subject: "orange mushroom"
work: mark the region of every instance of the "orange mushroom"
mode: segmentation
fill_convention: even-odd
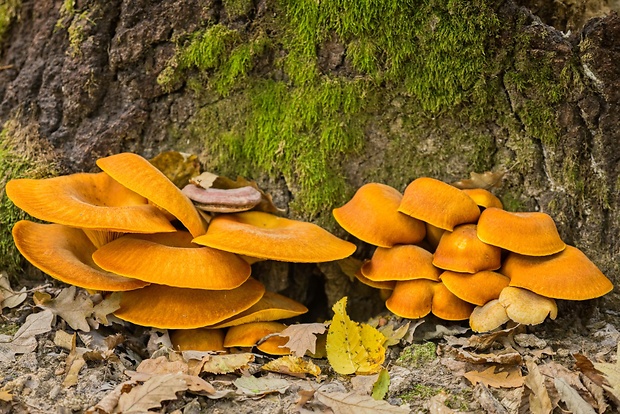
[[[502,290],[509,285],[510,279],[502,274],[491,271],[481,271],[473,274],[452,272],[453,271],[445,271],[440,275],[441,280],[448,290],[464,301],[480,306],[494,299],[498,298]]]
[[[477,233],[480,240],[490,245],[497,246],[512,252],[530,256],[547,256],[562,251],[567,246],[561,239],[553,220],[549,215],[541,212],[510,212],[496,208],[487,208],[482,213],[478,222]]]
[[[446,270],[465,273],[475,273],[484,270],[495,270],[500,268],[501,264],[501,249],[483,242],[478,238],[475,224],[463,224],[455,227],[453,232],[446,232],[442,237],[434,253],[432,262],[434,266]]]
[[[230,290],[243,284],[250,277],[251,267],[247,262],[235,254],[193,244],[191,233],[184,231],[178,231],[174,233],[161,233],[149,235],[126,235],[99,248],[93,255],[93,259],[97,265],[106,270],[120,275],[158,284],[178,287],[214,290]]]
[[[242,347],[244,348],[257,346],[260,351],[273,355],[286,355],[290,354],[290,350],[283,346],[289,341],[288,337],[283,337],[276,335],[285,329],[287,325],[277,322],[253,322],[235,326],[228,329],[224,341],[224,346],[228,348],[235,347]]]
[[[255,211],[220,215],[211,220],[207,233],[194,239],[194,243],[230,252],[258,258],[292,262],[316,263],[342,259],[351,255],[356,249],[355,245],[340,239],[315,224],[278,217],[271,214]]]
[[[203,327],[215,324],[233,316],[249,308],[261,299],[265,290],[263,284],[251,278],[239,287],[231,290],[211,290],[180,288],[161,285],[151,285],[144,288],[121,293],[120,309],[114,312],[114,315],[121,319],[140,325],[164,329],[189,329]]]
[[[473,199],[479,207],[486,208],[494,207],[495,208],[503,209],[503,205],[500,199],[487,190],[482,188],[475,188],[473,189],[463,189],[462,191]]]
[[[189,198],[182,193],[165,175],[144,158],[136,154],[130,153],[121,153],[97,160],[97,165],[115,180],[124,186],[146,198],[160,208],[166,211],[179,220],[187,229],[195,237],[205,233],[206,229],[205,223]]]
[[[96,248],[90,240],[82,230],[73,228],[58,224],[42,224],[23,220],[16,223],[12,231],[15,244],[19,251],[28,261],[41,270],[54,278],[67,283],[90,290],[113,291],[121,291],[139,289],[149,284],[140,280],[120,276],[116,274],[104,271],[96,265],[91,257]]]
[[[403,213],[445,230],[452,231],[456,225],[467,223],[475,223],[480,215],[480,209],[473,199],[459,189],[436,179],[421,177],[410,183],[406,189],[398,210]]]
[[[434,292],[434,286],[437,282],[426,279],[414,279],[416,280],[398,281],[391,295],[385,303],[388,310],[401,317],[411,319],[418,319],[428,315],[431,311]]]
[[[378,247],[375,251],[371,259],[363,264],[361,271],[362,275],[371,280],[377,282],[395,280],[429,279],[430,280],[439,281],[440,270],[432,265],[433,255],[423,248],[413,245],[398,245],[390,248],[384,248]]]
[[[436,283],[434,286],[434,293],[432,303],[432,313],[436,316],[442,319],[456,321],[461,320],[465,320],[469,318],[475,306],[459,298],[447,289],[447,287],[442,283]]]
[[[197,328],[195,329],[182,329],[170,331],[170,339],[175,350],[184,351],[192,350],[197,351],[202,351],[206,352],[211,351],[225,351],[226,349],[223,344],[225,335],[223,329],[215,329]]]
[[[390,247],[397,244],[414,244],[422,241],[425,235],[424,223],[397,211],[403,195],[397,190],[387,185],[376,183],[370,183],[361,186],[351,200],[341,207],[334,209],[333,214],[337,222],[348,232],[357,238],[370,244],[382,247]]]
[[[526,256],[514,253],[508,254],[500,271],[511,279],[510,286],[520,287],[550,298],[570,300],[584,300],[591,299],[605,295],[613,289],[613,285],[587,256],[577,248],[567,245],[563,251],[550,256],[542,257]]]

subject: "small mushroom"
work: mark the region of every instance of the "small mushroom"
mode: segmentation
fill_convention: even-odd
[[[442,283],[436,283],[434,287],[434,293],[432,303],[432,313],[441,319],[454,321],[465,320],[469,318],[475,306],[459,298],[447,289],[447,287]]]
[[[249,308],[260,300],[265,290],[263,284],[251,278],[239,287],[231,290],[211,290],[180,288],[161,285],[151,285],[144,288],[121,293],[120,309],[113,313],[119,318],[138,325],[147,326],[163,329],[187,329],[198,328],[216,324]]]
[[[211,326],[211,328],[221,328],[234,326],[254,322],[273,321],[282,319],[286,319],[301,315],[309,311],[304,305],[292,299],[274,292],[266,291],[261,300],[246,310],[230,318]]]
[[[315,224],[278,217],[271,214],[255,211],[219,215],[211,221],[207,233],[194,239],[194,243],[230,252],[252,257],[290,262],[315,263],[342,259],[351,255],[356,249],[355,245],[340,239]]]
[[[228,213],[246,211],[255,207],[262,201],[262,193],[253,187],[249,186],[231,189],[203,188],[193,184],[189,184],[181,190],[185,195],[193,201],[197,208],[203,211],[223,213]]]
[[[481,271],[473,274],[465,273],[460,273],[449,271],[445,271],[440,276],[441,280],[448,290],[464,301],[480,306],[494,299],[498,298],[502,290],[509,285],[510,279],[502,274],[491,271]]]
[[[505,249],[512,252],[530,256],[547,256],[562,251],[567,246],[561,239],[553,220],[549,215],[541,212],[510,212],[496,208],[487,208],[481,213],[477,228],[478,238],[485,243]]]
[[[223,344],[225,335],[223,329],[217,329],[198,328],[194,329],[182,329],[170,331],[170,339],[175,350],[182,351],[187,351],[189,350],[206,352],[211,351],[225,351],[226,349]]]
[[[469,322],[471,329],[475,332],[489,332],[499,327],[510,320],[506,312],[506,308],[499,302],[499,299],[494,299],[481,306],[477,306],[470,315]]]
[[[501,249],[483,242],[478,238],[475,224],[465,224],[454,227],[454,231],[445,233],[442,237],[434,253],[432,262],[434,266],[446,270],[465,273],[475,273],[484,270],[495,270],[500,268],[501,264]]]
[[[41,270],[54,278],[63,282],[87,289],[101,291],[123,291],[137,289],[147,286],[148,282],[121,276],[103,270],[95,264],[91,256],[97,249],[82,230],[58,224],[42,224],[23,220],[16,223],[12,231],[15,244],[19,251],[28,261]]]
[[[613,284],[587,257],[583,252],[573,246],[567,246],[564,250],[551,256],[539,257],[526,256],[514,253],[508,254],[500,271],[511,279],[510,286],[524,288],[543,296],[556,299],[575,300],[586,300],[602,296],[610,292],[613,288]]]
[[[377,282],[395,280],[411,280],[420,278],[439,281],[440,270],[432,264],[433,256],[430,252],[420,247],[413,245],[397,245],[390,248],[377,247],[371,259],[363,264],[361,271],[362,275],[371,280]]]
[[[436,227],[451,231],[459,224],[475,223],[480,215],[480,209],[473,199],[459,189],[436,179],[421,177],[410,183],[405,191],[398,211],[428,223]]]
[[[484,208],[488,208],[492,207],[496,208],[503,209],[503,205],[500,199],[487,190],[482,188],[476,188],[472,189],[463,189],[462,191],[473,199],[479,207]]]
[[[291,350],[283,346],[288,342],[289,338],[275,335],[283,331],[287,326],[278,322],[254,322],[230,327],[225,335],[224,346],[228,348],[237,347],[247,348],[256,346],[261,351],[273,355],[289,355]]]
[[[106,270],[120,275],[137,279],[152,283],[177,287],[213,290],[231,290],[241,285],[250,277],[251,267],[247,262],[235,254],[193,244],[191,233],[184,231],[178,231],[173,233],[161,233],[149,235],[125,235],[99,248],[93,255],[93,259],[97,265]]]
[[[548,315],[552,319],[557,318],[557,306],[555,300],[537,294],[528,290],[509,286],[503,289],[498,300],[505,309],[508,317],[515,322],[528,325],[537,325],[543,322]]]
[[[403,195],[397,190],[387,185],[375,183],[371,183],[361,186],[351,200],[341,207],[332,210],[334,217],[341,227],[357,238],[372,245],[383,247],[391,247],[397,244],[414,244],[422,241],[425,235],[424,223],[397,211]]]
[[[189,198],[182,193],[167,177],[147,160],[137,154],[129,153],[121,153],[97,160],[97,165],[115,180],[124,186],[146,198],[160,208],[169,213],[180,221],[194,237],[204,234],[206,230],[205,223]]]

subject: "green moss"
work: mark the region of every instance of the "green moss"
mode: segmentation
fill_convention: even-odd
[[[223,0],[222,3],[227,14],[230,19],[235,19],[239,17],[247,15],[253,9],[254,5],[252,0]]]
[[[404,349],[396,362],[401,365],[415,367],[419,367],[429,363],[437,358],[436,349],[436,345],[432,342],[426,342],[422,344],[412,344]]]
[[[403,401],[408,402],[426,400],[440,393],[444,389],[440,387],[433,387],[422,384],[414,384],[411,388],[399,396]]]
[[[16,18],[21,4],[21,0],[5,0],[0,3],[0,46],[1,46],[8,31],[11,25]]]
[[[19,324],[11,323],[2,323],[4,324],[0,324],[0,335],[3,335],[12,336],[19,330],[20,326]]]
[[[0,187],[1,191],[0,196],[0,244],[0,269],[6,269],[11,275],[21,269],[22,259],[13,242],[11,230],[16,221],[32,218],[17,207],[9,200],[4,191],[4,187],[9,180],[16,178],[42,178],[54,174],[54,166],[40,159],[36,149],[23,147],[32,140],[26,136],[32,132],[28,129],[23,129],[14,121],[10,121],[5,124],[0,132]]]

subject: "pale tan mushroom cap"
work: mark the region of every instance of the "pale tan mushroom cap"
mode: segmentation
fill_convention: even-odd
[[[211,290],[178,288],[161,285],[151,285],[141,289],[121,293],[120,309],[114,312],[114,315],[121,319],[140,325],[164,329],[189,329],[203,327],[215,324],[247,309],[260,300],[265,290],[263,285],[255,279],[250,278],[240,287],[230,290]]]
[[[490,301],[498,298],[502,290],[509,285],[510,279],[502,274],[491,271],[481,271],[473,274],[452,272],[453,271],[446,271],[441,274],[441,280],[448,290],[449,290],[462,300],[476,305],[481,306]]]
[[[384,248],[378,247],[375,251],[371,259],[363,264],[361,271],[362,275],[375,282],[395,280],[401,280],[426,279],[438,281],[441,271],[432,264],[433,256],[430,252],[420,247],[412,245],[397,245],[390,248]]]
[[[477,233],[480,240],[490,245],[497,246],[512,252],[530,256],[547,256],[562,251],[567,246],[561,239],[553,220],[549,215],[539,212],[510,212],[496,208],[487,208],[482,213],[478,222]]]
[[[360,187],[352,199],[344,205],[333,210],[334,217],[341,227],[357,238],[372,245],[383,247],[391,247],[397,244],[414,244],[419,242],[424,238],[426,230],[423,222],[399,212],[398,208],[402,199],[402,194],[397,190],[387,185],[376,183],[369,183]]]
[[[410,183],[405,192],[398,210],[401,212],[437,227],[451,231],[459,224],[470,223],[475,223],[480,215],[480,209],[473,199],[459,189],[436,179],[421,177]]]
[[[129,153],[121,153],[97,160],[97,165],[119,183],[146,198],[178,219],[189,231],[195,237],[204,234],[206,230],[206,226],[200,215],[190,199],[186,196],[160,171],[147,160],[137,154]]]
[[[152,205],[142,196],[124,187],[105,173],[80,173],[45,179],[18,179],[9,181],[6,186],[7,196],[20,208],[32,216],[45,221],[87,229],[137,233],[171,232],[175,230],[162,212]]]
[[[290,318],[306,313],[308,310],[304,305],[292,299],[274,292],[266,291],[261,300],[246,310],[230,318],[211,326],[211,328],[221,328],[234,326],[254,322],[272,321]]]
[[[511,253],[505,258],[501,272],[511,279],[510,286],[520,287],[550,298],[570,300],[586,300],[602,296],[610,292],[613,288],[613,284],[587,257],[583,252],[573,246],[567,246],[563,251],[550,256],[540,257],[534,257]]]
[[[528,290],[509,286],[502,291],[498,300],[501,304],[506,309],[506,313],[510,319],[518,323],[530,325],[536,325],[542,323],[548,315],[552,319],[557,318],[557,306],[555,300],[537,294]]]
[[[469,322],[471,329],[476,332],[486,332],[494,330],[510,320],[503,305],[499,301],[499,299],[494,299],[481,306],[477,306],[470,315]]]
[[[453,232],[447,232],[442,236],[433,256],[433,265],[439,268],[456,272],[471,273],[475,273],[484,270],[495,270],[500,268],[501,264],[501,249],[483,242],[478,238],[475,224],[463,224],[455,227]]]
[[[503,209],[503,205],[500,199],[498,198],[488,190],[480,188],[476,188],[474,189],[463,189],[462,191],[472,198],[478,206],[485,208],[489,208],[493,207],[496,208]]]
[[[12,231],[16,247],[27,260],[42,271],[63,282],[90,290],[111,291],[121,291],[139,289],[149,284],[141,280],[127,278],[101,270],[94,262],[91,257],[96,248],[82,230],[73,228],[58,224],[41,224],[23,220],[16,223]]]
[[[162,233],[150,235],[126,235],[99,248],[93,255],[93,259],[101,268],[114,273],[152,283],[177,287],[213,290],[231,290],[241,285],[250,277],[251,267],[247,262],[235,254],[193,244],[191,233],[184,231],[178,231],[174,233]]]
[[[351,255],[356,249],[355,245],[338,238],[317,225],[310,223],[287,219],[266,213],[255,211],[248,212],[220,215],[212,220],[205,235],[195,238],[192,242],[230,252],[258,258],[292,262],[316,263],[342,259]]]
[[[215,329],[197,328],[195,329],[183,329],[170,331],[170,339],[175,350],[184,351],[194,350],[195,351],[223,351],[226,349],[223,344],[225,335],[224,330],[220,329]]]

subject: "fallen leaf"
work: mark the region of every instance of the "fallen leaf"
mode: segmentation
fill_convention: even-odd
[[[605,383],[605,379],[600,371],[595,368],[593,363],[585,356],[580,354],[572,354],[576,361],[576,368],[589,378],[592,381],[599,386],[603,386]]]
[[[479,351],[485,350],[491,347],[499,340],[513,336],[518,333],[524,331],[525,327],[521,325],[516,325],[516,326],[509,328],[489,333],[479,334],[475,335],[471,335],[468,339],[468,348],[474,348]]]
[[[154,359],[146,359],[142,361],[136,369],[136,372],[154,375],[174,373],[188,374],[188,368],[187,363],[180,361],[169,361],[165,356],[161,356]]]
[[[137,383],[133,380],[129,380],[118,384],[115,388],[99,401],[96,405],[89,408],[86,411],[87,414],[107,414],[115,412],[115,408],[118,404],[119,399],[122,394],[130,391]]]
[[[408,322],[395,329],[395,321],[389,321],[386,325],[379,327],[378,330],[385,336],[386,340],[383,346],[391,346],[399,344],[401,339],[406,335],[408,331],[410,326],[410,322]]]
[[[316,352],[316,348],[317,334],[323,334],[327,328],[324,323],[309,323],[305,324],[296,324],[290,325],[278,334],[280,336],[289,338],[288,342],[283,347],[290,349],[291,353],[296,356],[301,357],[305,355],[307,351],[313,354]]]
[[[0,401],[8,402],[12,401],[13,395],[8,391],[4,390],[0,390]]]
[[[200,173],[200,164],[196,155],[184,153],[176,151],[164,151],[148,161],[152,164],[159,170],[171,181],[178,187],[182,188],[189,182],[190,178]]]
[[[524,382],[524,379],[519,368],[507,371],[495,372],[496,366],[492,366],[481,372],[475,371],[466,372],[463,376],[469,380],[474,386],[479,383],[481,383],[494,388],[514,388],[522,386]]]
[[[554,383],[555,387],[561,398],[561,400],[565,402],[568,409],[574,413],[585,414],[596,414],[596,412],[579,394],[576,390],[569,385],[566,381],[561,378],[555,378]]]
[[[316,391],[314,390],[303,390],[303,389],[298,391],[299,399],[296,403],[294,407],[295,412],[300,412],[305,404],[311,400],[312,400]]]
[[[35,295],[37,305],[42,308],[51,310],[54,314],[59,316],[67,322],[72,329],[90,332],[90,326],[86,319],[92,315],[93,311],[93,302],[83,291],[77,292],[75,285],[62,290],[55,299],[49,299],[43,295]]]
[[[385,359],[385,349],[383,345],[385,338],[377,329],[367,324],[360,324],[351,320],[346,312],[347,297],[344,297],[333,306],[334,316],[328,332],[326,348],[328,361],[336,372],[346,375],[351,374],[370,374],[378,372]]]
[[[352,376],[350,380],[351,382],[351,390],[358,394],[363,395],[371,395],[373,387],[377,380],[379,376],[378,372],[377,374],[367,375],[360,375]]]
[[[600,384],[603,388],[612,394],[616,399],[616,400],[620,400],[620,342],[618,345],[616,363],[593,363],[593,367],[598,371],[602,373],[606,379],[606,383]]]
[[[261,368],[262,370],[280,373],[283,374],[301,377],[304,378],[306,373],[317,377],[321,374],[321,369],[315,364],[311,360],[307,360],[296,356],[291,356],[289,355],[276,359],[265,364]]]
[[[596,384],[586,376],[582,373],[580,377],[585,387],[590,393],[596,402],[596,407],[598,408],[598,412],[602,413],[606,412],[609,407],[606,400],[604,389],[600,386]]]
[[[55,334],[54,339],[54,344],[59,347],[64,349],[70,351],[75,348],[76,344],[76,333],[70,334],[61,330],[57,330]]]
[[[9,362],[13,360],[16,354],[21,354],[31,352],[35,350],[37,346],[36,336],[50,331],[52,322],[54,315],[50,310],[45,310],[41,312],[29,315],[18,331],[14,334],[12,338],[6,335],[0,335],[0,362]]]
[[[470,179],[463,179],[451,184],[454,186],[461,189],[473,189],[477,188],[488,189],[500,186],[505,172],[501,171],[494,172],[492,171],[487,171],[483,173],[470,172]]]
[[[73,359],[70,365],[64,380],[62,384],[66,388],[76,385],[78,382],[78,377],[80,371],[87,362],[80,356]]]
[[[544,382],[544,378],[540,372],[536,364],[530,361],[526,361],[526,365],[528,370],[528,374],[525,378],[524,384],[530,392],[528,396],[529,408],[532,414],[550,414],[553,408]]]
[[[185,391],[188,387],[181,374],[166,374],[152,377],[143,384],[135,386],[130,392],[120,395],[115,412],[126,414],[137,413],[144,413],[153,408],[157,408],[161,406],[162,401],[178,399],[176,393],[180,391]]]
[[[245,395],[255,397],[273,393],[284,393],[292,385],[288,380],[277,378],[259,378],[250,375],[246,376],[243,376],[233,381],[233,384]]]
[[[207,356],[203,359],[204,363],[200,371],[215,374],[224,374],[247,369],[249,367],[249,363],[254,361],[254,355],[250,353],[242,353],[238,354],[216,355]]]
[[[389,372],[384,367],[379,373],[378,377],[376,381],[373,386],[371,395],[373,399],[378,400],[383,400],[387,394],[389,388],[390,382],[390,377]]]
[[[347,393],[341,392],[323,392],[319,390],[315,394],[315,398],[327,407],[331,408],[334,414],[380,414],[384,413],[403,414],[408,414],[410,411],[408,407],[404,407],[394,406],[382,400],[376,400],[370,396],[361,395],[351,392]]]
[[[445,349],[446,354],[453,356],[457,360],[468,362],[474,364],[488,364],[488,363],[504,365],[520,365],[522,362],[522,356],[517,352],[513,350],[506,350],[496,353],[480,353],[480,354],[460,349],[453,348],[449,349]]]
[[[457,414],[457,412],[446,406],[446,402],[448,398],[448,394],[442,391],[438,394],[433,396],[429,399],[428,405],[429,413],[432,414]]]
[[[14,308],[23,303],[27,296],[26,287],[23,287],[19,292],[15,292],[11,287],[10,282],[8,276],[6,272],[0,272],[0,310],[4,308]]]
[[[94,306],[92,316],[95,322],[102,324],[105,326],[109,326],[110,324],[107,317],[120,308],[120,303],[121,295],[118,291],[109,295],[101,301],[101,302]],[[95,325],[95,329],[99,328]]]
[[[473,399],[479,403],[481,408],[488,414],[508,414],[508,410],[500,403],[486,385],[482,383],[478,383],[475,387],[473,393]]]
[[[596,401],[584,385],[581,380],[578,373],[570,370],[564,366],[554,361],[551,361],[547,363],[539,365],[538,367],[541,373],[545,378],[550,379],[558,378],[562,380],[571,387],[575,389],[586,402],[590,405],[596,405]],[[557,403],[561,399],[561,395],[557,394],[555,399],[551,398],[553,403]]]

